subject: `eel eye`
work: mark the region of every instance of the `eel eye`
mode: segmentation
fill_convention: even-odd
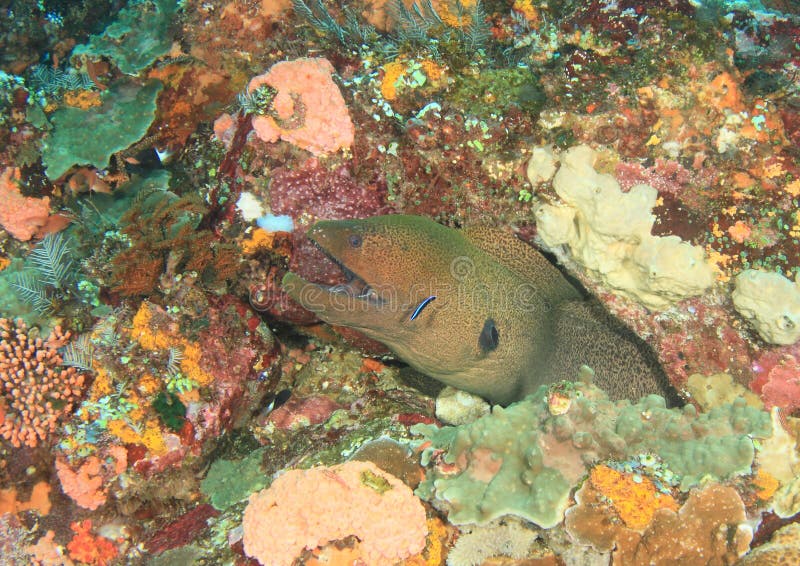
[[[357,234],[351,234],[348,238],[348,242],[351,248],[357,248],[361,247],[362,243],[362,239],[361,235]]]
[[[488,317],[485,322],[482,330],[479,336],[479,345],[484,354],[485,354],[494,350],[499,346],[499,333],[493,319]]]

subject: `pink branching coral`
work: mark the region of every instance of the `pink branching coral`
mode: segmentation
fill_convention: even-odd
[[[22,195],[17,184],[20,178],[20,172],[18,168],[10,167],[0,173],[0,200],[3,204],[0,208],[0,224],[9,234],[18,239],[24,241],[30,240],[33,236],[41,233],[48,221],[50,208],[49,197],[40,198],[26,197]]]
[[[91,456],[75,471],[65,461],[59,458],[56,462],[57,474],[64,492],[80,506],[93,511],[106,502],[107,492],[102,489],[103,481],[101,460],[95,456]]]
[[[354,137],[354,127],[341,93],[331,77],[334,69],[328,60],[320,58],[303,58],[276,63],[266,74],[253,78],[248,85],[248,91],[252,92],[264,84],[277,90],[273,103],[275,117],[265,115],[253,117],[253,129],[263,141],[272,142],[283,139],[316,155],[351,147]]]
[[[45,340],[29,329],[21,319],[14,321],[2,318],[0,322],[0,434],[16,447],[23,445],[33,447],[53,433],[61,421],[72,412],[74,406],[83,393],[84,376],[73,367],[64,368],[62,358],[58,351],[69,339],[70,332],[64,333],[58,325]]]
[[[113,478],[124,472],[128,465],[127,450],[121,446],[111,446],[97,455],[93,455],[87,458],[77,469],[73,469],[67,461],[58,456],[55,464],[57,475],[61,484],[62,491],[80,506],[86,509],[95,510],[106,502],[109,490],[103,487]]]
[[[353,535],[359,540],[358,549],[365,564],[392,564],[421,552],[428,532],[424,508],[408,487],[395,477],[381,470],[371,463],[351,461],[337,466],[312,468],[308,470],[291,470],[277,478],[269,488],[251,496],[243,518],[245,552],[263,564],[271,566],[291,565],[304,549],[313,549]]]

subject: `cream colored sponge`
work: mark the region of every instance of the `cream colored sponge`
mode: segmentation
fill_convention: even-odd
[[[540,204],[536,211],[538,232],[544,243],[551,248],[566,245],[574,258],[595,277],[621,294],[626,295],[653,309],[663,309],[682,299],[702,293],[714,282],[713,269],[706,260],[703,248],[683,241],[676,236],[653,236],[651,232],[655,218],[652,211],[657,199],[657,191],[648,185],[639,184],[624,193],[613,175],[597,172],[594,168],[596,152],[587,145],[570,148],[561,155],[561,164],[553,179],[553,186],[561,202]],[[534,174],[529,177],[534,186],[541,181],[542,174]]]
[[[779,273],[750,269],[742,272],[735,278],[735,286],[732,296],[735,309],[754,326],[762,339],[772,344],[789,345],[797,342],[800,337],[800,283],[791,281]]]

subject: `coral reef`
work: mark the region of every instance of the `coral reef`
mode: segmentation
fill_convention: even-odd
[[[49,439],[69,416],[84,393],[86,374],[73,367],[65,367],[59,349],[69,341],[70,334],[56,327],[44,341],[37,331],[28,329],[26,324],[20,319],[13,321],[2,318],[0,322],[0,381],[2,388],[0,395],[2,418],[0,425],[0,434],[15,446],[25,445],[31,447]]]
[[[423,507],[406,486],[396,478],[365,462],[349,462],[338,466],[288,471],[276,479],[268,489],[251,496],[243,518],[245,552],[265,565],[291,564],[304,548],[312,549],[354,534],[358,540],[358,553],[366,563],[392,563],[422,552],[428,531]]]
[[[797,562],[797,523],[800,506],[800,353],[797,282],[800,271],[800,89],[800,22],[792,2],[474,1],[194,0],[40,0],[0,5],[0,555],[4,564],[255,564],[244,550],[264,542],[262,560],[309,565],[345,563],[464,564],[776,564]],[[323,324],[281,292],[286,270],[335,286],[349,278],[305,237],[316,220],[360,218],[393,213],[422,215],[451,228],[471,230],[481,223],[553,252],[548,258],[653,348],[674,388],[691,405],[668,410],[658,398],[613,402],[587,383],[561,384],[505,409],[447,391],[404,365],[362,335]],[[262,536],[247,529],[258,507],[248,497],[276,504],[260,514],[274,521]],[[318,526],[317,538],[295,539],[288,530]],[[425,336],[421,317],[408,326]]]
[[[587,472],[587,463],[606,458],[625,460],[641,454],[653,454],[668,471],[669,482],[686,491],[706,478],[724,479],[750,473],[755,455],[754,438],[767,438],[772,432],[768,413],[748,407],[743,399],[700,415],[691,404],[681,409],[666,409],[663,398],[652,395],[635,404],[628,401],[611,403],[604,393],[591,384],[579,383],[564,387],[542,388],[534,395],[507,408],[495,407],[491,413],[468,425],[438,428],[432,425],[417,425],[411,430],[423,436],[423,463],[431,468],[416,493],[447,511],[449,520],[456,524],[485,524],[504,515],[516,515],[547,529],[561,522],[571,491]]]

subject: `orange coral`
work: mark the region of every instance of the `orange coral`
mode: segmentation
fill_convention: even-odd
[[[152,454],[157,456],[165,454],[168,450],[160,427],[156,419],[149,420],[145,423],[141,432],[135,430],[126,422],[122,420],[113,420],[108,422],[108,433],[120,439],[124,444],[139,444],[145,446]]]
[[[21,319],[13,321],[0,317],[0,435],[17,447],[24,445],[34,447],[49,437],[72,411],[73,406],[80,398],[83,393],[84,376],[73,367],[63,368],[61,355],[58,350],[68,342],[70,336],[69,332],[63,333],[58,325],[44,341],[35,331],[30,331]]]
[[[49,197],[37,198],[23,196],[18,186],[21,176],[19,168],[10,167],[0,172],[0,200],[3,204],[0,208],[0,225],[15,238],[22,241],[26,241],[37,235],[41,234],[46,227],[50,212]]]
[[[780,486],[780,482],[773,476],[767,472],[761,469],[760,468],[752,481],[753,486],[756,488],[756,494],[759,499],[763,501],[767,501],[772,498],[772,497]]]
[[[381,83],[381,93],[384,99],[391,101],[397,99],[397,81],[406,73],[406,67],[404,63],[397,61],[393,61],[384,65],[383,68],[384,74]]]
[[[276,479],[269,488],[251,496],[243,518],[245,552],[265,564],[290,564],[304,549],[313,549],[354,534],[359,540],[359,552],[367,564],[391,564],[421,552],[425,545],[427,526],[424,508],[408,487],[398,479],[368,462],[351,461],[337,466],[288,471]]]
[[[720,110],[729,110],[733,112],[741,112],[744,108],[741,98],[741,94],[738,86],[738,82],[727,72],[723,72],[716,76],[703,90],[700,96],[703,101],[708,103]]]
[[[60,458],[56,459],[56,469],[63,491],[81,507],[91,510],[95,510],[106,502],[107,492],[103,490],[102,463],[98,457],[91,456],[76,470],[72,469],[67,462]]]
[[[41,515],[47,515],[51,508],[51,503],[49,497],[51,487],[46,481],[42,481],[35,484],[32,490],[28,501],[24,502],[19,501],[17,497],[17,491],[15,487],[7,489],[0,489],[0,514],[9,513],[16,513],[29,510],[35,510]]]
[[[66,545],[71,559],[94,566],[104,566],[108,564],[117,557],[118,551],[115,545],[108,539],[104,537],[91,534],[92,524],[91,520],[86,520],[71,524],[71,529],[76,533],[73,539]]]
[[[443,77],[446,69],[447,68],[438,64],[434,61],[430,59],[424,59],[420,64],[424,72],[428,78],[432,81],[437,81]]]
[[[163,352],[171,348],[179,348],[182,352],[182,358],[180,363],[181,371],[185,377],[191,379],[202,386],[211,384],[214,377],[202,369],[200,362],[203,353],[198,346],[181,337],[171,335],[157,326],[152,319],[157,307],[143,301],[132,322],[131,334],[145,350]]]
[[[257,228],[251,233],[250,238],[243,241],[241,245],[243,254],[248,255],[252,255],[260,251],[263,251],[271,249],[275,238],[275,232],[268,232],[262,228]]]
[[[515,0],[512,7],[513,10],[523,16],[530,26],[537,30],[540,22],[540,15],[538,9],[533,4],[532,0]]]
[[[738,243],[743,243],[750,235],[752,231],[749,225],[743,221],[739,220],[733,225],[728,228],[728,232],[732,240]]]
[[[469,13],[475,5],[477,0],[460,0],[458,3],[451,0],[434,0],[433,5],[435,9],[444,23],[452,27],[463,27],[471,24],[471,17]]]
[[[591,482],[603,496],[609,499],[612,505],[628,528],[639,530],[644,528],[651,523],[655,511],[662,508],[677,511],[679,507],[676,501],[669,495],[659,493],[650,478],[624,474],[605,465],[597,465],[590,473]]]
[[[69,91],[64,94],[64,103],[68,106],[79,108],[84,110],[102,105],[101,93],[98,91],[79,90],[75,91]]]
[[[264,84],[278,90],[272,105],[277,116],[261,115],[255,116],[251,122],[258,137],[267,142],[273,142],[282,139],[316,155],[350,147],[353,143],[355,130],[343,97],[332,77],[334,68],[326,58],[303,58],[277,63],[265,74],[253,78],[247,87],[250,93]]]

